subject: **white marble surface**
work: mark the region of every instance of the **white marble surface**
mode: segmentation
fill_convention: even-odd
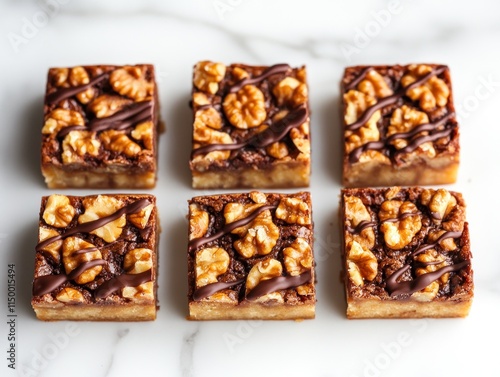
[[[499,196],[498,191],[500,133],[498,111],[500,96],[500,3],[493,1],[332,1],[196,0],[171,2],[151,1],[88,1],[66,0],[27,1],[1,0],[0,5],[0,98],[2,118],[0,122],[1,183],[0,256],[1,376],[92,376],[155,375],[193,377],[222,376],[456,376],[473,375],[498,376],[498,351],[500,303],[500,246],[494,237],[498,235]],[[186,322],[187,309],[185,267],[186,199],[203,192],[192,190],[187,164],[191,114],[188,105],[192,64],[203,59],[261,64],[285,63],[308,65],[312,113],[313,145],[313,175],[310,189],[313,195],[319,300],[316,320],[300,322]],[[449,187],[463,192],[468,203],[475,271],[476,296],[469,318],[450,320],[425,320],[347,321],[340,274],[337,224],[337,198],[340,188],[338,84],[344,66],[354,64],[407,63],[411,62],[437,62],[451,65],[455,98],[461,120],[462,164],[458,182]],[[131,63],[152,62],[158,68],[162,115],[169,129],[161,138],[159,183],[152,193],[158,196],[162,226],[159,299],[162,306],[154,323],[43,323],[36,320],[29,303],[39,198],[52,192],[45,188],[39,171],[39,135],[42,118],[42,97],[48,67],[100,63]],[[16,370],[9,369],[5,351],[9,349],[7,315],[7,264],[16,265]],[[71,190],[75,194],[90,193],[84,190]]]

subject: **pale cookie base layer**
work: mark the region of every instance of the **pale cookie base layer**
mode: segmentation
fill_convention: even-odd
[[[234,188],[279,188],[308,187],[310,179],[310,168],[309,164],[291,165],[282,164],[265,170],[248,169],[244,169],[225,171],[209,171],[201,172],[194,170],[192,172],[192,187],[198,189],[206,189],[221,188],[225,189]]]
[[[347,299],[347,318],[352,319],[385,318],[443,318],[466,317],[468,314],[472,303],[472,299],[465,301],[440,301],[422,302],[410,300],[392,301],[383,301],[376,299]]]
[[[315,318],[315,304],[288,305],[266,305],[255,303],[241,303],[239,304],[203,302],[189,302],[189,320],[282,320],[294,320],[311,319]]]
[[[156,303],[144,304],[126,304],[117,306],[109,305],[63,305],[59,303],[52,306],[45,304],[35,304],[33,305],[37,318],[41,320],[48,321],[68,320],[77,321],[151,321],[156,319]]]
[[[120,171],[116,172],[111,168],[107,171],[98,172],[96,171],[66,171],[54,166],[42,166],[42,173],[48,188],[55,188],[59,189],[70,188],[116,188],[145,189],[154,188],[156,184],[156,175],[153,171],[139,174],[131,174]]]
[[[404,168],[398,169],[386,164],[381,164],[375,161],[363,163],[348,164],[344,164],[343,181],[344,186],[353,188],[358,187],[397,186],[418,186],[456,183],[459,165],[458,156],[455,160],[448,157],[429,159],[417,165],[412,165]]]

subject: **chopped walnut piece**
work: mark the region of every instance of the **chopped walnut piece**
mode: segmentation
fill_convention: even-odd
[[[301,237],[297,237],[288,248],[283,249],[284,259],[284,264],[288,273],[292,276],[297,276],[308,270],[312,269],[313,258],[311,246],[309,244],[305,239]]]
[[[51,112],[46,120],[42,129],[42,134],[50,134],[55,136],[62,129],[69,126],[84,126],[85,122],[82,116],[79,112],[72,110],[61,109],[57,108]]]
[[[81,292],[73,288],[66,287],[61,290],[56,296],[56,300],[68,304],[73,304],[82,303],[85,301],[83,296]]]
[[[99,137],[103,144],[106,149],[110,150],[115,152],[122,153],[129,157],[134,157],[138,155],[141,151],[141,147],[127,136],[125,132],[111,129],[102,132]]]
[[[387,137],[391,136],[395,134],[410,132],[419,125],[429,123],[429,119],[426,113],[417,110],[405,105],[395,110],[392,115],[387,131]],[[420,153],[424,153],[430,157],[435,157],[436,153],[432,142],[427,142],[419,145],[417,149]],[[395,146],[398,150],[406,147],[411,139],[403,137],[404,138],[396,138],[390,141],[390,144]],[[424,131],[412,136],[415,137],[428,135],[428,131]]]
[[[420,276],[435,271],[444,267],[447,265],[443,257],[433,249],[430,249],[425,252],[416,256],[415,260],[425,266],[417,268],[415,272],[416,276]],[[432,282],[422,290],[412,294],[412,298],[418,301],[425,302],[431,301],[436,297],[439,290],[440,284],[445,284],[448,280],[449,274],[447,273],[436,280]]]
[[[78,237],[66,237],[63,242],[63,250],[62,257],[65,270],[67,275],[79,266],[86,262],[98,259],[102,259],[102,254],[94,245]],[[90,268],[86,270],[73,280],[78,284],[85,284],[93,281],[98,274],[102,271],[102,266],[98,265]]]
[[[134,225],[138,228],[143,229],[145,228],[148,223],[150,217],[155,205],[151,204],[143,208],[138,212],[130,214],[127,215],[128,220]]]
[[[78,163],[83,161],[83,157],[87,154],[91,156],[97,156],[101,145],[100,141],[95,138],[96,133],[88,131],[76,131],[76,130],[68,133],[65,137],[62,143],[62,152],[61,156],[64,164]]]
[[[78,66],[80,67],[75,67],[70,70],[69,75],[69,81],[72,86],[78,86],[88,84],[90,80],[87,72],[84,67]],[[94,98],[95,94],[95,90],[93,88],[89,88],[77,94],[76,95],[77,99],[83,104],[87,104]]]
[[[147,100],[153,95],[154,89],[154,83],[147,80],[144,76],[145,72],[141,67],[135,66],[127,66],[114,70],[110,76],[109,81],[114,90],[121,95],[132,99],[137,102]]]
[[[52,68],[50,71],[50,75],[52,76],[53,80],[53,84],[58,87],[66,87],[68,86],[67,82],[69,73],[69,69],[67,68]]]
[[[387,246],[394,250],[398,250],[408,245],[416,234],[421,229],[422,225],[420,213],[415,205],[411,201],[387,200],[382,203],[379,214],[379,218],[382,223],[380,229],[384,235],[384,239]]]
[[[439,244],[441,248],[445,251],[453,251],[457,249],[457,246],[453,238],[449,237],[451,238],[446,238],[440,241]],[[428,241],[433,243],[437,241],[442,235],[446,233],[446,231],[444,230],[430,230],[428,236]]]
[[[136,248],[128,251],[124,258],[123,267],[126,272],[130,274],[138,274],[152,269],[153,265],[152,256],[152,250],[145,248]]]
[[[370,222],[371,218],[370,214],[360,198],[353,196],[344,196],[345,210],[345,214],[346,220],[350,223],[349,225],[354,229],[363,222]],[[355,232],[353,233],[349,232],[345,235],[347,244],[350,241],[355,241],[366,249],[372,249],[375,244],[375,234],[372,226],[364,228],[361,232]]]
[[[388,84],[384,79],[375,69],[370,69],[367,73],[364,79],[358,84],[357,89],[368,96],[377,98],[381,98],[389,96],[393,94],[393,90],[389,88]]]
[[[217,247],[210,247],[212,248],[207,248],[197,251],[196,256],[196,285],[198,288],[216,282],[218,277],[226,272],[229,266],[230,260],[229,254],[224,249]]]
[[[43,214],[43,218],[47,224],[59,228],[64,228],[69,225],[73,218],[75,214],[75,208],[71,204],[69,199],[67,196],[56,194],[52,194],[48,199]]]
[[[150,301],[154,299],[154,283],[151,281],[142,284],[136,287],[124,287],[122,290],[122,297],[129,299],[135,302]]]
[[[133,101],[124,97],[106,94],[102,94],[96,98],[89,104],[87,108],[94,113],[97,118],[103,118],[108,117],[114,114],[124,108],[124,107],[133,103]]]
[[[124,203],[120,200],[109,196],[99,195],[96,197],[87,197],[82,200],[85,210],[83,214],[79,216],[78,221],[81,224],[96,220],[113,214],[123,207]],[[90,232],[105,240],[108,243],[116,241],[122,232],[122,228],[126,225],[126,216],[122,215],[117,219],[110,222]]]
[[[199,92],[195,92],[194,94],[193,92],[192,99],[193,105],[200,106],[210,105],[211,103],[206,94],[204,93]]]
[[[357,286],[363,286],[365,280],[372,281],[376,277],[378,269],[378,263],[376,257],[370,250],[366,249],[361,245],[355,241],[347,243],[347,270],[350,280]]]
[[[274,259],[268,259],[257,262],[251,269],[248,274],[246,282],[246,295],[253,289],[262,281],[277,277],[282,275],[282,265],[278,260]],[[265,302],[273,300],[281,303],[284,301],[282,296],[280,292],[273,292],[260,297],[255,302]]]
[[[229,93],[225,98],[223,104],[224,111],[230,123],[234,126],[241,129],[246,129],[256,127],[261,125],[267,117],[264,94],[260,89],[253,85],[246,85],[235,93]]]
[[[308,137],[309,129],[308,131],[308,124],[306,127],[302,127],[294,128],[290,131],[290,136],[294,144],[301,153],[309,157],[311,148],[310,145],[310,141]]]
[[[272,91],[277,100],[278,105],[289,104],[294,107],[299,106],[307,102],[308,92],[306,84],[301,82],[295,78],[291,77],[286,77],[278,83],[273,89]]]
[[[59,263],[60,261],[60,252],[62,245],[62,240],[59,240],[52,242],[45,246],[40,249],[48,254],[52,258],[54,262]],[[47,239],[54,237],[59,236],[59,232],[52,228],[48,228],[41,226],[39,229],[39,241],[41,242]]]
[[[309,206],[305,202],[298,198],[285,197],[281,199],[275,213],[276,217],[287,222],[287,223],[294,224],[306,225],[311,223],[311,212]]]
[[[257,191],[251,191],[249,194],[249,196],[252,200],[253,201],[258,204],[265,204],[266,202],[266,196],[263,192]]]
[[[196,87],[201,90],[209,93],[214,94],[218,92],[219,87],[218,83],[224,78],[226,71],[226,66],[221,63],[215,63],[208,61],[202,61],[197,64],[194,69],[194,73],[193,82]]]
[[[154,126],[151,121],[147,121],[139,124],[132,130],[131,135],[134,139],[138,141],[142,141],[145,148],[152,151],[154,145],[153,134]]]
[[[454,208],[458,204],[455,198],[448,190],[442,189],[435,190],[431,189],[423,189],[421,196],[421,200],[422,204],[428,206],[430,211],[431,211],[433,222],[439,224],[443,221]]]
[[[195,204],[191,204],[189,207],[190,217],[189,222],[190,226],[189,233],[189,238],[190,240],[202,237],[206,234],[209,225],[209,221],[210,221],[208,212],[201,209],[199,205]]]
[[[286,143],[282,142],[276,142],[271,144],[266,148],[266,150],[267,154],[277,159],[282,159],[289,155],[288,147],[287,147]]]
[[[406,95],[414,101],[418,100],[421,108],[426,111],[432,110],[437,106],[441,107],[446,106],[450,94],[450,90],[444,81],[436,76],[433,76],[420,86],[407,90]],[[408,73],[402,77],[401,83],[405,88],[420,79],[432,71],[432,67],[425,65],[411,65],[408,69]]]
[[[255,217],[250,223],[232,230],[232,234],[236,234],[241,237],[233,243],[237,252],[246,258],[250,258],[256,255],[266,255],[270,253],[275,245],[279,237],[279,228],[273,222],[272,216],[270,210],[264,210]],[[238,203],[228,203],[225,207],[224,214],[227,223],[231,223],[247,216],[260,206],[259,204],[251,205],[245,205]]]

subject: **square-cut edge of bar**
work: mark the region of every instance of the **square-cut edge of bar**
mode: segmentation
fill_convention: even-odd
[[[31,304],[38,319],[47,321],[62,320],[89,321],[147,321],[156,319],[157,305],[157,290],[159,223],[155,196],[142,194],[119,194],[78,196],[54,195],[42,197],[39,225],[39,240],[36,246],[35,266]]]

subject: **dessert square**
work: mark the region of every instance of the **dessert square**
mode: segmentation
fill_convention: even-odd
[[[473,297],[473,275],[468,225],[465,214],[465,203],[461,194],[443,189],[431,189],[416,187],[407,188],[394,187],[375,189],[365,188],[341,190],[341,231],[343,238],[342,250],[348,318],[389,318],[464,317],[468,315]]]
[[[159,227],[155,196],[134,194],[126,195],[67,196],[55,194],[42,198],[39,222],[39,233],[36,255],[33,286],[32,305],[37,317],[42,320],[121,321],[146,321],[155,319],[157,308],[157,270]]]
[[[144,64],[129,66],[99,65],[49,69],[44,108],[44,124],[42,129],[41,170],[48,188],[152,188],[156,185],[157,163],[157,142],[159,130],[159,108],[157,87],[155,81],[155,71],[153,65]]]
[[[235,319],[294,320],[314,318],[316,301],[313,244],[313,229],[311,199],[308,192],[289,194],[264,193],[255,191],[248,193],[193,197],[189,202],[188,284],[189,320],[231,320]]]
[[[193,74],[192,107],[194,116],[190,167],[192,174],[192,187],[200,189],[223,188],[258,188],[303,187],[309,186],[310,172],[310,144],[308,91],[305,67],[293,68],[286,64],[279,64],[267,67],[238,64],[227,65],[208,61],[202,61],[195,65]]]
[[[445,65],[427,64],[413,64],[402,66],[358,66],[346,68],[341,84],[344,136],[343,184],[347,187],[392,186],[410,186],[445,184],[456,182],[460,156],[459,130],[454,108],[452,88],[449,68]]]

